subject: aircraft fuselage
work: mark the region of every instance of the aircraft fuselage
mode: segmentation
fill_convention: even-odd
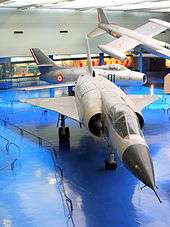
[[[123,81],[137,81],[141,83],[145,83],[147,82],[147,78],[145,74],[143,73],[133,71],[123,66],[114,64],[116,65],[110,65],[98,66],[94,67],[95,75],[102,76],[114,82],[125,80]],[[40,75],[40,80],[43,80],[48,82],[49,83],[60,83],[73,81],[77,81],[78,77],[81,75],[89,74],[88,68],[85,67],[81,68],[76,67],[64,68],[57,68],[53,67],[53,70],[49,70],[49,72],[44,73]]]
[[[145,184],[153,189],[155,185],[154,173],[152,161],[150,157],[149,150],[142,132],[140,126],[138,118],[136,113],[137,111],[135,104],[132,101],[123,91],[114,84],[104,78],[97,76],[93,77],[85,76],[79,76],[75,90],[75,94],[76,104],[78,111],[79,117],[81,122],[83,122],[84,126],[89,129],[92,134],[99,137],[105,137],[109,142],[113,151],[116,151],[121,160],[123,161],[127,168]]]
[[[158,55],[162,57],[165,57],[170,56],[170,50],[169,52],[170,46],[168,43],[157,40],[150,37],[146,37],[146,36],[130,29],[125,28],[117,25],[109,24],[105,24],[99,23],[99,28],[100,28],[105,31],[112,36],[117,38],[121,36],[126,36],[133,39],[134,40],[138,41],[141,45],[142,44],[151,52]],[[99,45],[99,47],[100,47],[104,49],[103,45]],[[110,54],[112,54],[110,51],[111,51],[110,48],[109,50]],[[166,56],[164,53],[168,54],[167,55]],[[107,49],[106,52],[108,52]]]

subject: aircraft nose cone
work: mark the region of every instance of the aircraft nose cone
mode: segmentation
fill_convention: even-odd
[[[146,146],[139,144],[129,146],[124,152],[122,158],[125,165],[134,175],[146,185],[152,189],[154,189],[155,185],[155,181],[153,165],[148,148]]]

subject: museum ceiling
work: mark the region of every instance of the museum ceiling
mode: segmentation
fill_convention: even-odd
[[[23,10],[26,9],[42,8],[43,10],[44,8],[51,9],[59,9],[80,10],[86,10],[98,8],[103,8],[107,10],[116,11],[139,11],[160,12],[170,13],[170,0],[138,0],[118,0],[120,1],[112,0],[80,0],[0,0],[0,7],[3,8],[15,8]]]

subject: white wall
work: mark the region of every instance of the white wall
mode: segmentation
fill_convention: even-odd
[[[20,10],[20,11],[13,9],[6,10],[0,9],[0,56],[26,56],[30,55],[28,49],[31,47],[38,47],[44,50],[48,54],[70,54],[85,53],[85,35],[93,29],[96,25],[96,11],[83,11],[83,12],[52,10]],[[130,28],[134,28],[145,23],[151,17],[158,18],[169,21],[170,15],[166,14],[150,13],[145,13],[139,12],[135,13],[121,12],[107,12],[110,21]],[[96,38],[91,41],[92,52],[99,52],[96,47],[98,43],[103,44],[113,39],[107,35],[105,35],[100,37]],[[158,36],[159,39],[170,42],[170,32],[168,31]],[[14,35],[14,30],[24,30],[24,35]],[[59,33],[60,30],[68,30],[70,33],[63,34]]]

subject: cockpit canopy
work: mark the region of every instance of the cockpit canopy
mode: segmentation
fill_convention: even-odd
[[[134,135],[134,134],[143,136],[142,131],[141,131],[137,116],[136,115],[134,112],[128,105],[124,104],[115,104],[111,109],[111,116],[113,125],[118,134],[123,138],[130,135]]]

